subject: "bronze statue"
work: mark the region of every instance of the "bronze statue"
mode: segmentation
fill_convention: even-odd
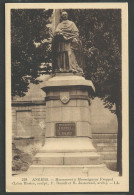
[[[68,16],[67,12],[63,11],[61,15],[62,21],[63,22],[59,23],[55,31],[53,41],[53,55],[54,53],[53,62],[53,71],[56,72],[71,72],[75,73],[79,72],[83,73],[83,71],[81,67],[82,65],[82,54],[81,49],[82,51],[81,43],[79,39],[79,32],[74,22],[68,20]]]

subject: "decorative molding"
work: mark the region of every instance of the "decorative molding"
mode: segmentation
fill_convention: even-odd
[[[45,107],[46,103],[45,101],[12,101],[12,106],[30,106],[43,105],[44,105]]]
[[[75,84],[73,85],[67,85],[63,86],[65,85],[61,86],[63,85],[59,86],[50,86],[42,87],[42,90],[46,92],[48,92],[52,90],[56,91],[58,89],[59,90],[60,88],[60,90],[64,89],[68,90],[76,88],[74,89],[78,90],[82,90],[80,89],[84,90],[88,90],[87,91],[91,93],[89,94],[93,93],[94,93],[94,92],[91,86],[79,85],[76,86]]]
[[[88,101],[90,105],[90,100],[88,96],[86,95],[70,95],[69,100],[73,99],[74,100],[88,100]],[[61,102],[60,96],[46,96],[45,101],[56,100],[60,100]]]
[[[34,139],[36,137],[32,136],[14,136],[14,140],[29,139]]]

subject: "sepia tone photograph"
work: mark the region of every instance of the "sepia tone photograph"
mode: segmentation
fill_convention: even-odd
[[[128,45],[128,24],[127,3],[86,3],[52,4],[46,3],[42,4],[8,3],[6,7],[6,106],[7,111],[6,144],[6,188],[7,192],[71,192],[120,191],[128,191],[129,173],[128,165],[129,157],[128,146],[129,142],[128,135]]]

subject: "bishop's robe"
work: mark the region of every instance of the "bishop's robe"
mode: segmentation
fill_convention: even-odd
[[[54,64],[55,62],[55,70],[65,71],[70,72],[83,72],[81,66],[81,46],[79,38],[79,32],[74,22],[67,20],[65,20],[58,24],[58,25],[55,32],[54,41],[54,47],[53,51],[55,56]]]

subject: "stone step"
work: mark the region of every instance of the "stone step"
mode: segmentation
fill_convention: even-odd
[[[95,164],[97,165],[102,163],[102,159],[101,155],[95,152],[83,152],[81,153],[38,153],[35,157],[33,163],[33,164],[37,165],[95,165]]]
[[[92,134],[92,138],[95,139],[117,139],[117,134]]]
[[[46,176],[61,177],[66,177],[77,176],[81,177],[81,176],[85,177],[96,176],[103,176],[118,177],[118,172],[114,172],[108,169],[105,164],[102,164],[98,165],[31,165],[29,169],[27,173],[26,171],[26,176],[30,175],[30,176],[34,175],[34,176],[38,175],[39,176],[43,176],[48,177]]]
[[[80,152],[96,152],[96,150],[93,145],[91,139],[87,137],[77,137],[71,138],[73,137],[64,138],[60,137],[60,138],[55,137],[53,138],[47,138],[45,139],[45,143],[44,148],[43,146],[39,152],[42,153],[63,153],[67,152],[65,153]]]
[[[105,147],[109,147],[109,146],[113,147],[113,146],[117,147],[117,143],[92,143],[94,144],[98,146],[98,147],[102,146]]]
[[[117,152],[100,152],[98,153],[102,156],[103,160],[116,160],[117,158]]]
[[[97,144],[96,148],[98,152],[109,152],[107,151],[112,152],[116,152],[117,150],[117,146],[98,146]]]
[[[93,139],[93,143],[117,143],[117,139]]]

